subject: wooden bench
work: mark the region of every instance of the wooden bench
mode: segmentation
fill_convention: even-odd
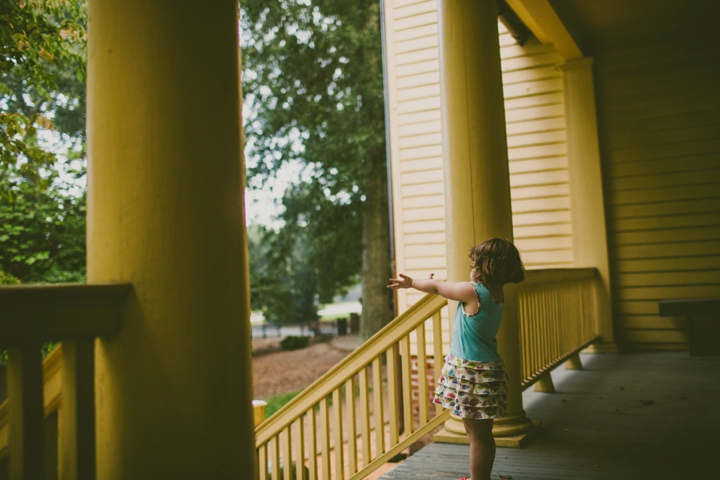
[[[664,317],[684,316],[687,320],[690,356],[720,356],[720,298],[706,298],[704,299],[684,299],[659,301],[659,316]]]

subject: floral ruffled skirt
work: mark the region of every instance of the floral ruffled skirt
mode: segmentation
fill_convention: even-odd
[[[502,362],[480,362],[464,360],[453,355],[447,355],[445,360],[435,392],[433,402],[451,410],[453,414],[462,418],[479,419],[485,419],[498,418],[506,416],[507,399],[507,383],[508,378]]]

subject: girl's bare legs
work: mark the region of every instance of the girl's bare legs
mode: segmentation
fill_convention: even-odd
[[[478,420],[463,418],[463,423],[467,432],[470,444],[470,460],[471,480],[490,480],[496,449],[494,439],[492,433],[493,423],[493,419]]]

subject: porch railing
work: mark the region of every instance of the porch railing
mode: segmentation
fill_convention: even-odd
[[[448,332],[443,342],[441,310],[448,304],[441,296],[427,295],[310,386],[275,414],[256,428],[259,480],[322,479],[361,479],[447,419],[449,414],[436,405],[432,417],[428,404],[434,385],[427,380],[428,357],[442,360],[449,343]],[[600,280],[596,269],[559,269],[527,271],[527,281],[518,288],[518,312],[522,361],[523,389],[527,388],[550,371],[597,339],[597,296]],[[412,386],[412,363],[416,359],[418,385]],[[432,377],[437,378],[440,369],[434,369]],[[411,337],[417,342],[411,346]],[[432,341],[427,344],[428,333]]]
[[[431,351],[434,358],[443,358],[442,323],[441,309],[448,303],[441,297],[428,295],[388,325],[296,397],[256,429],[256,444],[260,479],[287,480],[298,478],[323,479],[363,479],[370,473],[439,425],[448,417],[448,412],[438,407],[431,409],[430,399],[434,382],[428,379],[428,365],[426,352]],[[415,337],[417,348],[417,386],[412,385],[411,334]],[[437,378],[440,369],[434,369],[433,378]]]
[[[8,350],[7,373],[8,400],[0,406],[0,468],[9,468],[9,479],[58,478],[58,457],[62,458],[64,479],[95,478],[94,351],[94,338],[115,334],[119,327],[120,307],[133,287],[129,285],[48,285],[44,286],[7,286],[0,289],[0,347]],[[53,352],[43,362],[41,349],[44,342],[62,341],[62,347]]]

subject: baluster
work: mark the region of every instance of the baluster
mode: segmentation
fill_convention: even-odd
[[[432,316],[433,328],[433,369],[436,385],[439,380],[444,362],[442,335],[442,312],[438,311]],[[441,405],[436,405],[435,408],[436,416],[443,412],[443,408]]]
[[[357,452],[356,416],[355,401],[355,384],[354,375],[345,382],[346,407],[347,425],[348,451],[348,474],[351,476],[358,471]]]
[[[94,480],[96,471],[95,440],[94,348],[95,340],[85,340],[81,341],[63,341],[61,349],[62,369],[62,406],[59,410],[60,420],[60,475],[63,480]]]
[[[342,480],[344,477],[344,469],[343,452],[344,444],[342,418],[342,400],[340,388],[338,388],[332,391],[333,407],[333,422],[334,444],[335,474],[335,478]]]
[[[396,347],[392,346],[386,350],[387,380],[388,378],[388,398],[389,438],[389,447],[391,448],[397,445],[399,433],[398,416],[398,395],[396,379],[397,379],[396,352]]]
[[[316,407],[312,406],[306,414],[306,419],[308,423],[308,467],[310,479],[314,480],[318,479],[317,456],[317,432]]]
[[[419,410],[419,420],[420,426],[424,426],[428,422],[429,412],[427,371],[426,348],[425,325],[424,322],[419,324],[416,330],[417,334],[417,353],[418,375]]]
[[[268,473],[267,470],[268,461],[267,454],[267,444],[266,444],[259,447],[257,451],[258,475],[258,480],[267,480]]]
[[[400,341],[401,351],[402,385],[404,404],[404,433],[406,436],[414,432],[414,424],[413,405],[412,394],[411,371],[411,364],[410,341],[409,336],[405,335]]]
[[[292,436],[291,425],[289,425],[279,434],[278,438],[282,440],[282,448],[283,470],[283,476],[284,480],[294,480],[292,473],[292,444],[291,446]]]
[[[9,404],[9,478],[13,480],[43,479],[45,474],[45,462],[43,384],[41,345],[32,345],[19,348],[8,349],[7,372],[7,385]]]
[[[280,455],[279,434],[270,440],[271,450],[271,474],[272,480],[280,480]]]
[[[293,430],[294,434],[294,438],[293,442],[296,446],[296,478],[300,480],[307,480],[305,473],[305,464],[304,441],[303,417],[302,415],[295,420]]]
[[[372,460],[369,417],[369,398],[368,377],[367,368],[363,367],[359,372],[360,417],[361,427],[361,455],[363,462],[363,467],[367,466]]]
[[[330,480],[331,476],[331,469],[329,423],[329,413],[328,398],[324,397],[320,402],[320,427],[319,425],[320,433],[321,447],[320,451],[321,457],[322,479],[326,480]]]
[[[385,452],[384,417],[384,412],[382,396],[382,371],[381,356],[374,359],[372,363],[373,375],[373,414],[375,429],[375,434],[376,456],[378,456]]]

